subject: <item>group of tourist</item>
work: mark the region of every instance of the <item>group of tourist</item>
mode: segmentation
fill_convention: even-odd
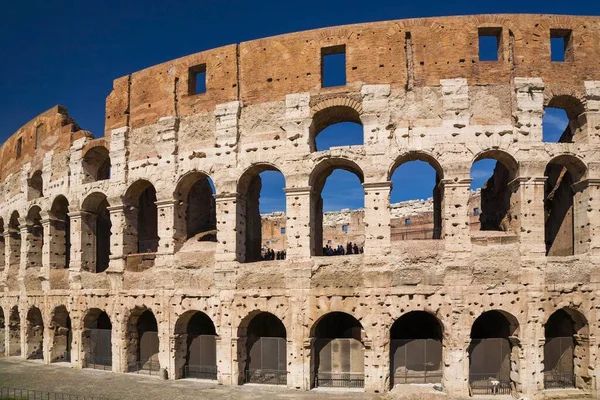
[[[264,261],[273,260],[285,260],[286,258],[286,251],[284,250],[278,251],[276,252],[272,249],[266,248],[262,253],[262,257]]]
[[[361,254],[365,251],[364,250],[363,245],[359,247],[356,243],[348,242],[345,249],[341,244],[334,248],[327,244],[323,249],[323,255],[328,256],[344,255]]]

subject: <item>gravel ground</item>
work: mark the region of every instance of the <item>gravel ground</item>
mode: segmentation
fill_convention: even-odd
[[[359,392],[314,390],[309,392],[295,391],[282,387],[259,385],[227,386],[189,380],[165,381],[155,377],[131,374],[121,374],[85,369],[84,370],[72,368],[66,364],[43,365],[39,362],[28,361],[12,358],[0,358],[0,387],[21,388],[78,395],[93,396],[114,400],[235,400],[281,399],[298,400],[340,400],[345,399],[368,400],[381,400],[381,396]]]

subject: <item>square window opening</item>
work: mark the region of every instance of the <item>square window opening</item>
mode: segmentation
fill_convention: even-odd
[[[572,33],[572,31],[567,29],[551,29],[550,34],[551,62],[560,62],[573,61]]]
[[[411,220],[410,218],[406,218],[405,221],[405,226],[407,226],[411,225]]]
[[[346,50],[345,45],[326,47],[321,49],[321,69],[322,87],[327,87],[342,86],[346,85]]]
[[[478,216],[480,212],[479,209],[480,208],[474,208],[473,210],[473,214],[474,216]]]
[[[497,61],[501,59],[502,48],[501,44],[502,32],[502,28],[478,28],[479,61]]]
[[[206,81],[207,77],[206,70],[206,64],[202,64],[189,68],[189,79],[188,81],[189,85],[188,89],[189,95],[194,95],[206,93]]]
[[[284,227],[282,227],[280,231],[281,234],[285,234],[286,232],[286,228]]]
[[[347,225],[343,225],[342,227],[342,231],[344,232],[348,232],[349,230],[349,226]]]

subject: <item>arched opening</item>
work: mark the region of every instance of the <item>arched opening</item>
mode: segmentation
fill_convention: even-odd
[[[72,334],[71,318],[66,307],[61,305],[57,307],[53,310],[50,325],[52,344],[50,351],[50,362],[71,362]]]
[[[85,176],[83,180],[86,183],[96,181],[105,180],[110,178],[111,164],[110,157],[108,149],[103,146],[96,146],[87,151],[83,158],[82,166]]]
[[[471,193],[468,206],[472,231],[500,231],[508,233],[518,233],[518,228],[515,213],[511,208],[511,198],[514,194],[508,184],[517,176],[518,164],[509,154],[499,151],[491,151],[480,154],[473,163],[471,169]]]
[[[13,211],[10,218],[8,227],[9,243],[9,256],[7,259],[8,263],[8,267],[18,267],[20,263],[21,241],[20,225],[19,221],[20,217],[18,211]],[[9,275],[8,280],[12,277]],[[16,269],[10,268],[14,271]]]
[[[175,328],[176,378],[190,378],[216,380],[217,376],[216,331],[215,327],[211,319],[205,313],[198,311],[188,311],[179,318]]]
[[[126,215],[127,223],[133,228],[132,233],[128,240],[137,242],[129,244],[134,248],[137,253],[155,253],[158,249],[158,244],[159,240],[158,233],[158,219],[156,190],[150,182],[143,180],[139,180],[130,186],[124,198],[125,204],[130,207]]]
[[[471,393],[475,395],[492,395],[503,394],[508,395],[519,392],[516,386],[518,380],[513,380],[512,376],[518,376],[518,346],[513,346],[513,338],[517,333],[518,326],[515,318],[508,314],[500,311],[492,310],[481,314],[474,323],[471,330],[471,341],[468,349],[469,361],[469,382]]]
[[[185,240],[193,239],[196,241],[217,241],[216,215],[215,190],[212,180],[204,174],[199,172],[194,172],[185,176],[179,183],[175,192],[175,197],[179,202],[177,206],[178,218],[185,223]]]
[[[266,312],[261,312],[249,316],[243,321],[238,330],[238,354],[240,378],[240,383],[256,383],[278,385],[287,385],[286,329],[281,320],[274,315]]]
[[[43,341],[44,325],[42,315],[40,311],[37,307],[31,307],[28,312],[26,320],[27,321],[26,338],[26,359],[38,360],[43,360],[44,356]]]
[[[5,227],[3,218],[0,218],[0,271],[3,271],[5,267]]]
[[[84,328],[82,336],[83,358],[83,364],[84,368],[89,368],[105,370],[112,370],[112,344],[111,340],[112,332],[112,323],[107,313],[97,308],[93,308],[88,311],[84,319]]]
[[[390,330],[390,350],[391,366],[390,381],[392,389],[396,384],[418,384],[441,383],[442,377],[442,327],[436,317],[424,311],[414,311],[406,314],[395,321]]]
[[[5,342],[6,335],[5,318],[3,309],[0,306],[0,356],[4,356],[6,355]]]
[[[256,261],[281,259],[286,247],[285,237],[275,238],[267,234],[263,238],[263,232],[270,215],[278,213],[285,215],[286,208],[284,191],[285,187],[285,178],[279,169],[267,164],[259,164],[251,167],[244,173],[238,182],[238,192],[240,196],[237,203],[238,228],[237,233],[237,256],[239,262],[252,262]]]
[[[364,387],[364,359],[363,328],[360,322],[351,315],[341,312],[331,312],[320,319],[315,325],[312,332],[313,339],[312,358],[312,387],[326,387],[359,388]]]
[[[390,195],[391,235],[391,241],[425,239],[440,239],[442,231],[441,203],[442,193],[439,184],[443,176],[441,167],[437,161],[426,155],[418,153],[413,153],[404,156],[397,160],[391,171],[392,189]]]
[[[42,264],[42,253],[44,236],[43,233],[43,228],[41,222],[41,209],[37,206],[33,206],[28,213],[26,222],[27,226],[27,240],[29,247],[27,258],[27,268],[40,268]]]
[[[586,225],[585,215],[577,212],[578,203],[575,197],[581,197],[583,193],[581,188],[576,192],[573,185],[580,181],[585,174],[586,167],[582,162],[571,156],[559,156],[550,161],[546,167],[545,174],[546,178],[544,203],[545,217],[545,232],[546,256],[567,256],[585,252],[585,240],[582,229],[576,229]]]
[[[50,262],[51,268],[69,268],[71,243],[70,242],[70,220],[68,214],[70,210],[68,200],[62,195],[56,198],[53,203],[50,212],[50,227],[51,232],[50,255]]]
[[[159,352],[158,324],[152,311],[148,309],[136,307],[132,312],[128,321],[128,338],[126,352],[127,352],[128,372],[143,373],[151,375],[157,374],[160,369],[160,365],[158,356]]]
[[[587,372],[587,368],[589,364],[589,341],[587,320],[579,312],[568,309],[561,309],[554,312],[548,319],[545,325],[544,364],[544,388],[548,389],[579,388],[584,389],[588,387],[590,379]]]
[[[38,198],[43,197],[43,182],[42,171],[36,170],[28,180],[28,195],[27,197],[29,201]]]
[[[105,195],[97,192],[89,195],[82,204],[82,210],[85,211],[82,215],[82,247],[82,268],[87,271],[98,273],[103,272],[109,267],[110,253],[111,231],[112,226],[108,209],[109,204]]]
[[[17,306],[15,306],[10,309],[8,332],[8,345],[9,347],[7,353],[8,356],[21,356],[21,328],[19,311]]]
[[[583,105],[579,100],[572,96],[566,95],[560,95],[552,98],[545,107],[542,122],[542,136],[543,142],[552,143],[571,143],[576,142],[580,139],[582,132],[580,124],[579,117],[585,110]]]
[[[348,255],[362,254],[364,250],[364,190],[362,186],[364,179],[361,169],[353,162],[342,159],[333,159],[324,161],[316,167],[311,176],[311,229],[312,255],[317,256]]]
[[[310,128],[310,145],[311,151],[322,151],[331,149],[332,147],[358,145],[364,145],[364,140],[363,129],[359,112],[353,108],[348,106],[331,106],[318,111],[314,114]]]

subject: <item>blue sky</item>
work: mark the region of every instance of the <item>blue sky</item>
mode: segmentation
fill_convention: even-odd
[[[36,1],[27,0],[13,1],[3,0],[0,14],[0,140],[4,140],[26,122],[56,104],[64,105],[81,126],[99,136],[103,132],[105,99],[111,90],[113,79],[158,63],[214,47],[273,35],[327,26],[392,19],[447,15],[513,12],[600,15],[600,2],[569,2],[550,0],[488,2],[480,1],[462,1],[400,2],[396,0],[367,2],[350,0],[286,2],[279,0],[255,1],[213,0],[193,1],[176,0],[164,1],[147,0],[142,2],[108,0],[93,2],[68,0]],[[340,196],[339,201],[332,201],[333,207],[359,207],[363,199],[342,201],[349,198],[341,193],[340,188],[357,192],[346,178],[333,176],[340,187],[333,186],[332,192]],[[277,209],[277,190],[266,193],[263,203],[275,204],[268,209]],[[410,193],[422,198],[431,190],[419,187]],[[416,172],[408,171],[407,175],[419,183]]]

